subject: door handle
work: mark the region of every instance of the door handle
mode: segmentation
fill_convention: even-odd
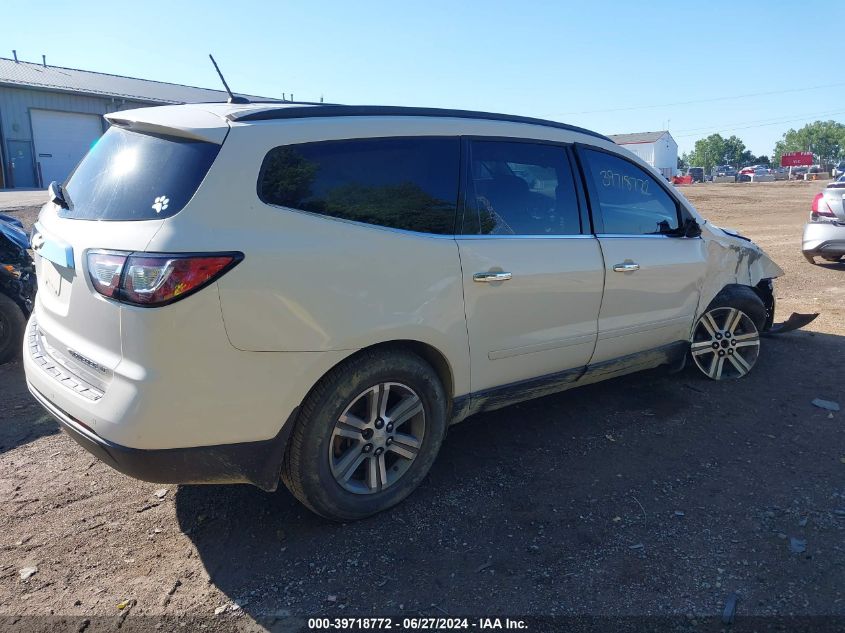
[[[512,279],[512,273],[508,272],[483,272],[473,274],[473,281],[478,282],[491,282],[504,281]]]
[[[613,272],[631,272],[639,270],[640,268],[639,264],[630,261],[619,264],[613,266]]]

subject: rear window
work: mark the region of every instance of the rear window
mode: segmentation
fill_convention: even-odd
[[[70,208],[60,210],[60,217],[90,220],[111,220],[116,221],[162,219],[178,213],[193,196],[221,148],[216,144],[174,137],[167,137],[135,132],[112,126],[91,148],[64,185],[64,192]]]
[[[458,192],[460,149],[459,138],[426,137],[421,138],[385,138],[348,140],[286,145],[271,150],[265,158],[258,181],[258,195],[265,203],[381,226],[427,233],[454,234]]]

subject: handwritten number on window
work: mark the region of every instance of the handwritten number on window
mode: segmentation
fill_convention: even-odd
[[[647,180],[633,177],[614,172],[610,169],[605,169],[600,172],[602,179],[602,185],[607,188],[613,188],[630,191],[638,192],[644,195],[649,195],[649,183]]]

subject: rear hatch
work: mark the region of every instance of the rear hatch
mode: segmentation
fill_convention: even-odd
[[[38,283],[33,330],[29,332],[31,349],[39,351],[61,367],[55,370],[83,380],[97,391],[104,391],[121,358],[121,306],[96,292],[89,277],[87,255],[90,250],[144,251],[167,217],[173,216],[189,203],[220,149],[220,143],[181,136],[185,130],[169,130],[160,125],[153,127],[123,119],[122,127],[112,126],[94,145],[62,187],[63,201],[48,203],[43,207],[32,237]],[[224,140],[226,128],[224,124],[219,141]]]

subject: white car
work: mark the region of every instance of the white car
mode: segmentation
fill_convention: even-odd
[[[449,425],[475,413],[659,365],[681,368],[688,357],[713,380],[744,376],[757,361],[761,331],[771,326],[774,306],[771,280],[783,272],[750,241],[709,224],[657,171],[604,136],[565,124],[488,113],[410,108],[256,103],[168,106],[113,113],[106,117],[112,125],[62,187],[54,183],[33,234],[39,288],[24,347],[25,372],[32,394],[80,444],[122,472],[150,481],[176,483],[249,483],[273,491],[281,479],[304,504],[324,517],[341,520],[365,517],[400,502],[422,481],[434,460]]]
[[[820,257],[827,262],[838,263],[845,255],[845,174],[835,181],[830,183],[820,192],[812,200],[810,221],[804,227],[802,243],[802,253],[809,262],[815,264],[815,257]]]

